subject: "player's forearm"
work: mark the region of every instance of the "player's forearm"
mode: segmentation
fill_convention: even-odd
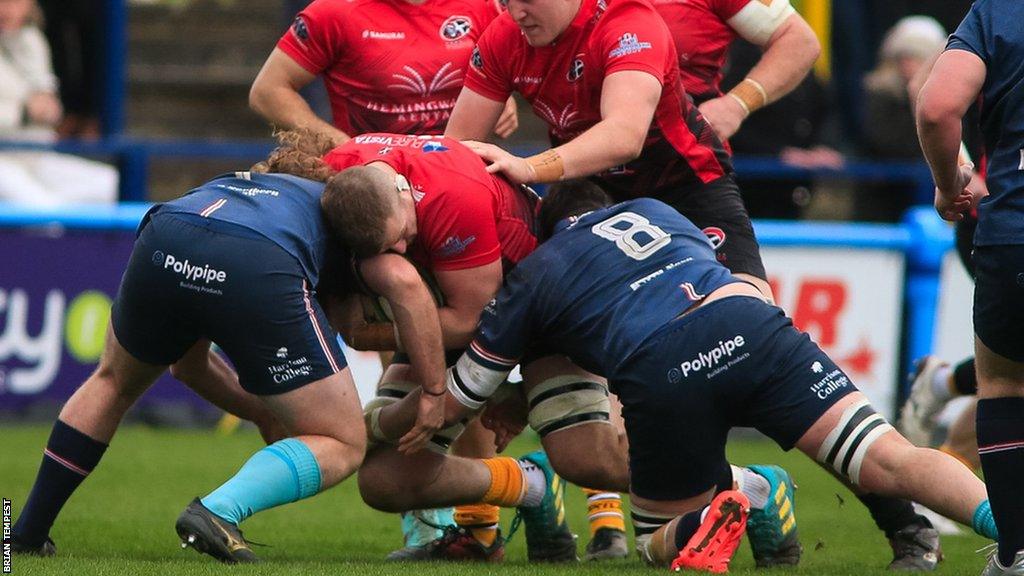
[[[418,285],[401,286],[388,297],[395,319],[395,326],[401,343],[409,357],[417,380],[423,388],[437,394],[444,390],[444,375],[445,367],[441,328],[433,299],[423,284],[419,281]]]
[[[613,167],[625,164],[637,158],[642,151],[649,126],[640,127],[611,119],[606,119],[598,123],[575,139],[553,149],[560,156],[563,167],[562,179],[578,178],[593,175]],[[553,181],[549,179],[539,179],[538,182]]]
[[[249,101],[251,108],[276,128],[288,130],[303,127],[328,135],[337,146],[349,140],[350,136],[318,117],[309,106],[305,99],[296,91],[290,87],[282,86],[267,87],[256,84],[250,92]]]
[[[793,15],[767,44],[762,57],[746,77],[757,82],[765,91],[765,105],[775,101],[789,93],[799,85],[808,74],[821,51],[821,46],[812,29],[797,15]]]
[[[959,191],[955,190],[962,133],[961,119],[952,113],[934,114],[926,106],[918,108],[917,129],[923,152],[930,169],[937,188],[947,195],[954,195]]]
[[[440,323],[445,350],[458,350],[466,348],[470,343],[475,335],[479,317],[479,311],[475,314],[469,314],[446,306],[438,309]]]

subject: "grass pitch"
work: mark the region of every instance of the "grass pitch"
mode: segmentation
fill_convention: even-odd
[[[271,546],[254,548],[265,562],[255,566],[224,566],[191,550],[181,550],[173,528],[174,519],[193,496],[207,493],[229,477],[262,444],[251,430],[224,437],[203,431],[184,431],[127,427],[118,434],[102,463],[70,501],[51,534],[58,546],[58,557],[46,559],[13,557],[13,574],[74,575],[263,574],[281,576],[305,574],[418,575],[506,574],[510,576],[569,574],[652,574],[634,558],[610,563],[550,566],[526,564],[523,534],[517,534],[508,546],[505,565],[391,564],[381,559],[401,542],[398,517],[376,512],[363,505],[351,480],[309,500],[257,514],[243,525],[246,537]],[[856,575],[885,574],[890,555],[887,543],[857,499],[802,455],[782,452],[766,441],[734,441],[729,456],[736,464],[774,462],[786,466],[798,484],[797,519],[805,554],[797,570],[771,570],[772,574]],[[0,496],[13,500],[15,518],[29,491],[49,429],[45,426],[0,426]],[[974,551],[988,542],[965,531],[965,535],[942,538],[946,560],[940,564],[938,574],[979,574],[986,559]],[[587,541],[585,499],[578,489],[570,488],[568,502],[571,525],[580,535],[580,552]],[[749,548],[745,543],[732,564],[732,574],[755,574]],[[515,443],[508,453],[521,454],[537,446],[533,439]],[[511,516],[503,516],[505,529]]]

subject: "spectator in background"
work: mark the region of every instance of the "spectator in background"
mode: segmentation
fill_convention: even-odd
[[[49,47],[39,27],[40,12],[34,0],[0,0],[0,139],[45,143],[54,140],[54,128],[61,120],[63,112],[57,93],[57,81],[52,70]],[[103,164],[52,151],[0,149],[0,199],[41,206],[75,203],[112,202],[116,200],[118,175],[115,169]]]
[[[104,36],[103,21],[105,0],[38,0],[45,20],[44,31],[52,49],[52,62],[60,82],[60,98],[66,113],[57,126],[57,132],[60,137],[71,137],[95,139],[101,135],[100,112]]]
[[[877,64],[863,79],[863,153],[869,159],[879,161],[919,161],[921,156],[908,90],[908,86],[916,73],[942,51],[948,35],[936,20],[927,16],[916,15],[902,18],[886,33],[878,52]],[[860,220],[883,221],[898,221],[912,202],[912,191],[907,184],[870,184],[859,186],[855,196],[853,218]]]
[[[863,128],[865,136],[865,154],[873,159],[890,160],[918,160],[921,154],[908,92],[908,85],[918,71],[939,53],[946,44],[947,33],[936,20],[927,16],[909,16],[900,20],[886,35],[880,48],[878,61],[875,67],[865,78],[865,122]]]

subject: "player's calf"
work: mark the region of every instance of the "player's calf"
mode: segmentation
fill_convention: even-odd
[[[913,446],[876,413],[860,392],[850,394],[834,404],[818,419],[796,444],[800,449],[857,486],[874,494],[912,499],[966,525],[972,525],[979,534],[992,538],[996,536],[984,485],[968,468],[952,457],[936,450]]]

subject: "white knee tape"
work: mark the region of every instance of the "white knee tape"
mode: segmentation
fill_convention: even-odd
[[[870,446],[893,427],[871,407],[866,399],[850,405],[843,413],[838,423],[828,435],[818,451],[817,461],[830,466],[838,473],[846,477],[855,485],[859,485],[861,468]]]
[[[542,437],[552,432],[579,425],[595,422],[609,423],[610,406],[607,383],[583,380],[578,376],[557,376],[539,384],[528,391],[527,396],[529,407],[529,424]]]

